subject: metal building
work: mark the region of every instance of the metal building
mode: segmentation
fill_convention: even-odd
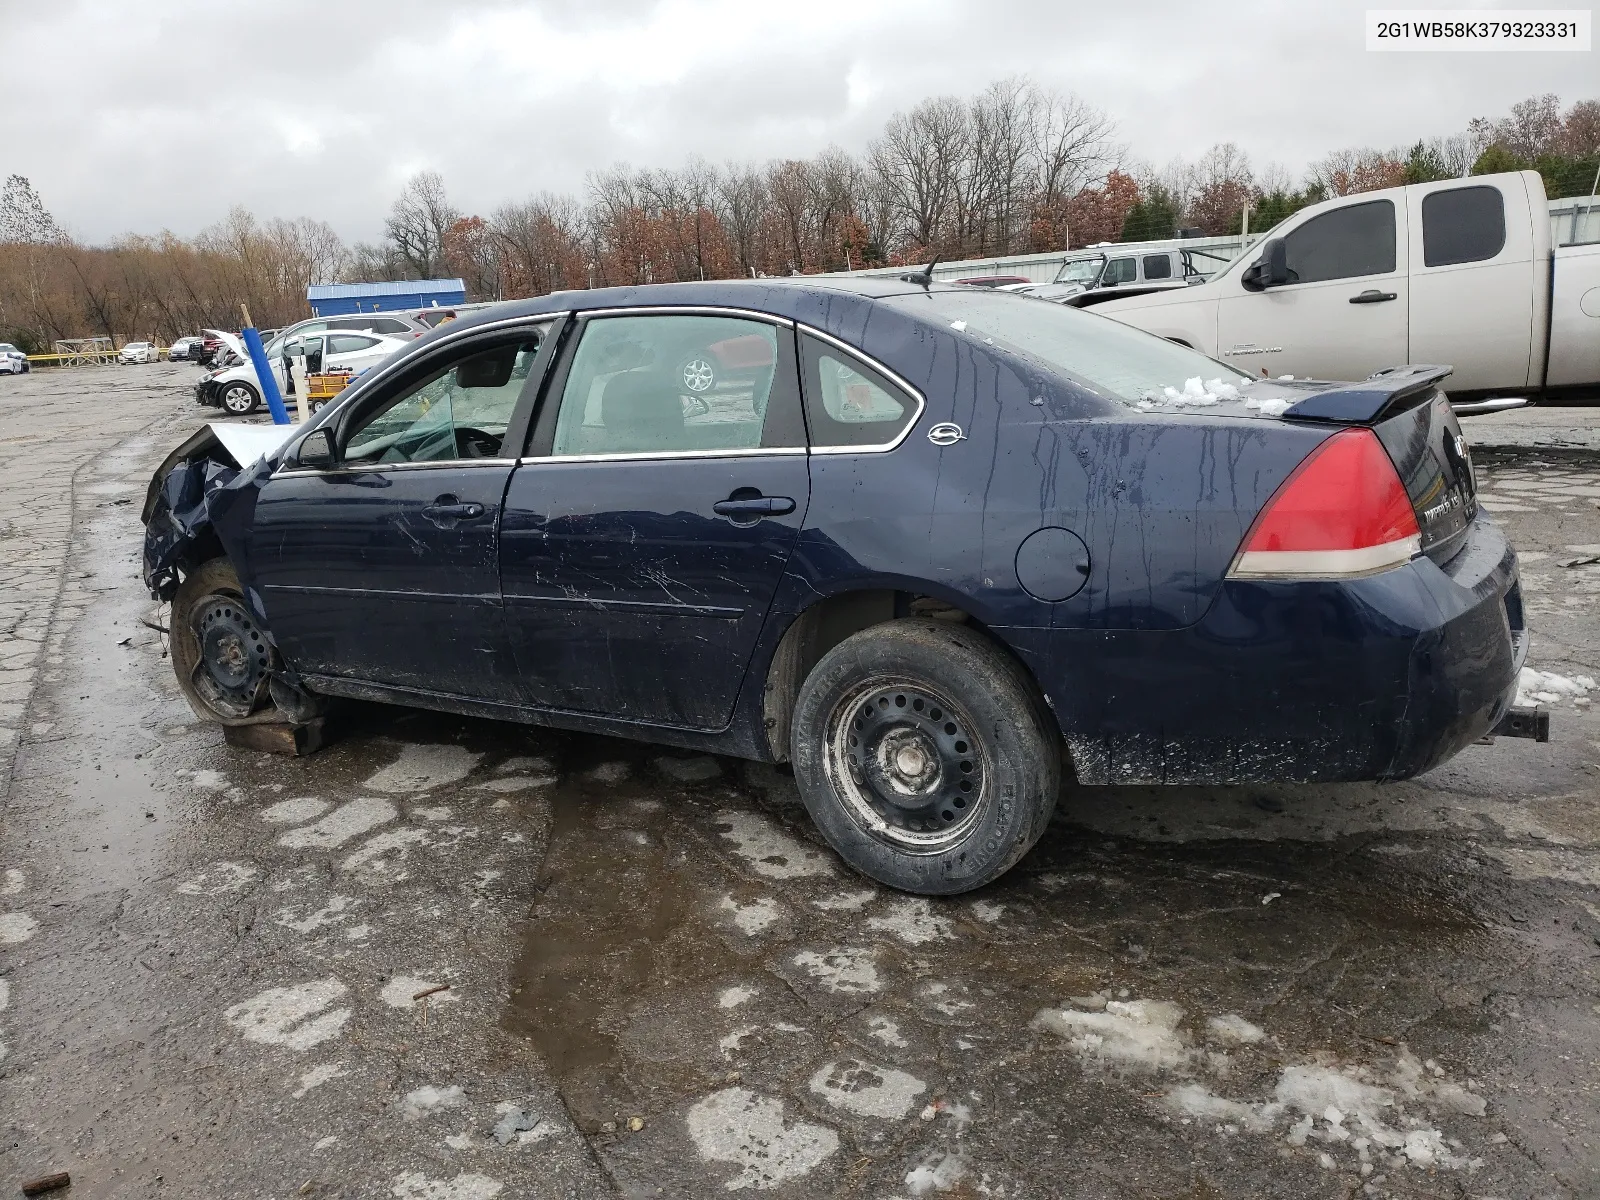
[[[464,280],[456,279],[412,280],[348,284],[314,285],[307,288],[307,299],[314,317],[370,312],[410,310],[429,307],[444,307],[462,304],[465,300]]]

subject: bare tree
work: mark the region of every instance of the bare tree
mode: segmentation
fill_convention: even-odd
[[[938,247],[956,199],[957,179],[967,146],[967,114],[964,106],[952,96],[927,99],[908,113],[895,113],[889,120],[882,135],[868,148],[871,164],[896,212],[903,238],[917,247]]]
[[[435,171],[425,171],[412,176],[395,201],[385,222],[385,233],[401,259],[416,278],[435,278],[442,274],[446,233],[462,215],[449,203],[442,177]]]

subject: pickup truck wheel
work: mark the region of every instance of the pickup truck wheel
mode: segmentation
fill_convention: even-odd
[[[254,412],[259,405],[259,394],[255,388],[243,381],[236,381],[226,385],[222,393],[221,402],[225,410],[236,415],[244,415]]]
[[[185,576],[173,598],[169,626],[171,656],[178,684],[198,716],[227,726],[285,720],[270,700],[270,675],[277,662],[274,648],[245,605],[237,574],[227,558],[213,558]]]
[[[930,895],[961,893],[985,885],[1009,870],[1037,841],[1048,824],[1059,788],[1061,755],[1053,724],[1020,665],[978,632],[949,622],[909,620],[878,625],[851,636],[824,655],[801,686],[791,730],[791,757],[802,798],[824,837],[853,868],[876,881],[909,892]]]

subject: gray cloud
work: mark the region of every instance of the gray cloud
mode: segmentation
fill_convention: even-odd
[[[715,161],[812,154],[832,142],[859,152],[889,114],[936,93],[969,94],[1010,73],[1076,92],[1110,112],[1134,155],[1156,163],[1233,139],[1259,164],[1278,160],[1295,173],[1331,149],[1356,144],[1386,146],[1459,129],[1528,95],[1552,90],[1568,102],[1597,92],[1594,54],[1382,55],[1365,52],[1361,2],[1285,6],[1253,0],[1211,5],[1168,0],[1111,6],[1020,0],[957,3],[952,0],[817,0],[805,6],[753,4],[745,0],[650,0],[535,5],[474,0],[398,0],[217,5],[205,0],[145,0],[140,4],[2,1],[7,61],[0,83],[0,111],[12,117],[0,154],[0,172],[29,175],[60,222],[89,240],[167,228],[187,236],[241,203],[263,216],[319,216],[350,238],[375,239],[390,200],[411,171],[439,169],[459,207],[479,212],[538,190],[581,191],[585,173],[614,162],[673,166],[694,153]]]

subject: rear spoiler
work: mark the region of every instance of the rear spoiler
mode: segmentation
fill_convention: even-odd
[[[1432,365],[1409,365],[1384,370],[1359,383],[1331,385],[1290,406],[1283,415],[1292,418],[1352,424],[1369,423],[1400,402],[1433,390],[1440,381],[1452,373],[1453,367]]]

